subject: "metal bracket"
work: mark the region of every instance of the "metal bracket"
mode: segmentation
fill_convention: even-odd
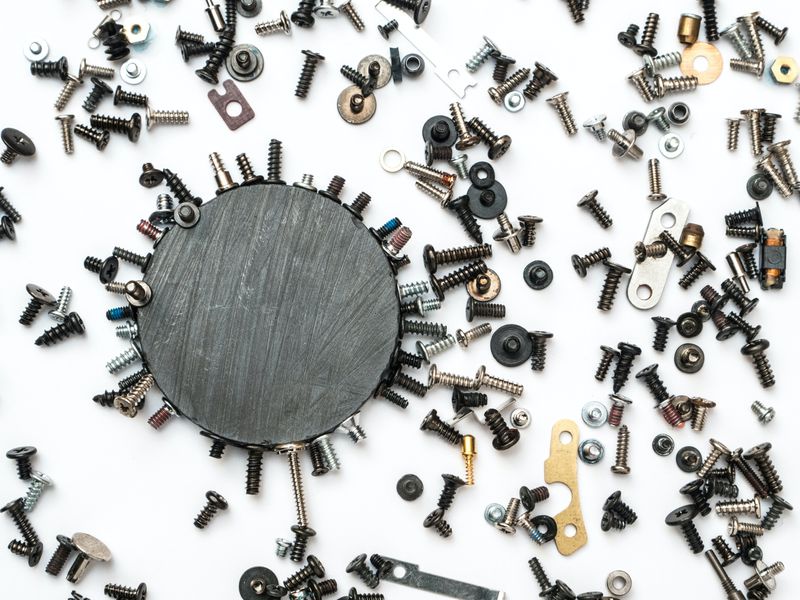
[[[470,584],[420,571],[418,565],[402,561],[394,558],[384,557],[394,565],[391,571],[381,578],[384,581],[396,583],[417,589],[464,600],[504,600],[504,592],[496,591]]]
[[[227,80],[222,83],[225,90],[225,94],[221,94],[213,89],[208,92],[208,98],[230,130],[235,130],[254,118],[255,114],[253,110],[236,85],[232,80]],[[228,106],[235,102],[241,106],[241,112],[235,116],[230,115],[227,110]]]
[[[659,258],[647,258],[644,262],[635,264],[630,277],[627,293],[629,301],[634,307],[644,310],[654,308],[660,300],[663,293],[674,258],[673,254],[668,251],[666,256]],[[643,240],[643,244],[649,244],[658,239],[661,232],[666,230],[678,240],[689,216],[689,205],[685,202],[675,198],[669,198],[653,210]],[[668,227],[664,225],[664,220],[671,221],[675,223]]]
[[[478,85],[476,80],[470,75],[462,61],[456,60],[448,56],[436,41],[429,35],[415,24],[412,18],[405,13],[381,0],[375,6],[376,10],[387,19],[396,19],[399,26],[397,30],[427,61],[433,65],[435,74],[460,98],[464,97],[468,88]]]
[[[577,477],[578,443],[580,435],[577,424],[573,421],[567,419],[556,422],[553,426],[551,436],[550,455],[544,464],[544,474],[546,483],[562,483],[568,487],[571,493],[571,501],[567,508],[554,517],[558,527],[558,531],[555,540],[558,551],[563,555],[570,555],[582,547],[587,543],[588,537],[581,509]],[[566,443],[561,440],[561,436],[566,434],[571,437]],[[572,536],[568,535],[567,528],[574,528],[575,532]]]

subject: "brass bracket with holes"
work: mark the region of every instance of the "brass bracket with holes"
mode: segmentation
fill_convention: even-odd
[[[570,489],[571,495],[571,501],[567,508],[558,514],[554,518],[558,526],[558,531],[555,540],[558,551],[563,555],[570,555],[585,545],[588,540],[587,532],[581,511],[577,477],[577,471],[579,432],[577,424],[573,421],[565,419],[556,422],[552,429],[551,438],[550,455],[544,464],[544,474],[546,483],[562,483]],[[560,437],[564,434],[568,434],[571,439],[566,443],[562,442]],[[572,536],[567,535],[567,527],[574,527],[576,533]]]

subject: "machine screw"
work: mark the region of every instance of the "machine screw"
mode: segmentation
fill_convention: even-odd
[[[79,137],[93,143],[97,149],[101,151],[105,149],[110,139],[110,131],[103,131],[81,124],[79,124],[74,126],[74,134]]]
[[[767,388],[775,385],[775,378],[768,360],[765,354],[766,349],[769,348],[769,341],[765,339],[759,339],[750,341],[741,348],[741,354],[751,357],[758,375],[762,387]]]
[[[680,493],[689,496],[693,501],[698,510],[702,516],[707,516],[712,510],[708,501],[711,495],[711,490],[706,485],[704,479],[695,479],[679,489]]]
[[[255,31],[257,35],[262,36],[268,35],[277,32],[282,32],[287,35],[291,35],[291,23],[285,11],[281,10],[278,18],[259,23],[255,25]]]
[[[416,344],[417,353],[422,357],[425,363],[429,363],[432,356],[439,354],[456,345],[456,339],[453,335],[450,334],[438,340],[425,344],[419,340]]]
[[[738,590],[733,582],[726,572],[713,550],[707,550],[705,555],[719,579],[726,594],[727,600],[744,600],[745,598],[744,594]],[[703,0],[706,2],[713,2],[713,0]]]
[[[513,396],[521,396],[524,390],[524,386],[520,384],[515,383],[490,375],[486,371],[485,366],[481,365],[476,373],[474,381],[474,389],[479,390],[485,385],[486,387],[508,393]],[[458,386],[462,388],[467,386]]]
[[[59,576],[71,554],[75,549],[71,539],[69,537],[62,535],[57,536],[58,545],[50,559],[45,569],[45,572],[53,576]]]
[[[741,534],[749,534],[755,536],[760,536],[764,534],[764,530],[760,524],[740,521],[737,516],[731,516],[728,526],[728,531],[729,535],[734,536]]]
[[[794,507],[784,499],[777,495],[772,495],[772,505],[762,521],[761,525],[766,530],[772,530],[785,510],[792,511]]]
[[[122,415],[133,419],[144,404],[146,393],[155,384],[154,377],[150,374],[146,374],[124,394],[115,397],[113,405]]]
[[[140,255],[119,247],[115,247],[112,253],[112,255],[120,260],[139,266],[142,272],[144,273],[149,265],[153,255],[149,253],[146,255]]]
[[[576,254],[572,255],[571,259],[573,268],[580,277],[585,277],[590,267],[599,263],[603,262],[611,257],[611,252],[608,247],[603,247],[582,257]],[[596,195],[596,191],[588,193],[581,202],[582,202],[593,193]],[[606,214],[604,210],[600,207],[603,212],[602,214]]]
[[[607,133],[605,127],[606,115],[598,115],[591,118],[583,123],[583,127],[589,131],[597,140],[603,142],[607,137]]]
[[[630,469],[628,463],[630,436],[627,425],[622,425],[617,432],[616,457],[615,464],[611,467],[611,471],[616,474],[621,474],[626,475],[630,473]]]
[[[475,378],[452,374],[440,371],[435,364],[430,366],[429,370],[428,389],[438,385],[454,388],[459,388],[467,390],[478,390],[478,383]]]
[[[727,149],[730,151],[736,151],[738,147],[740,127],[743,120],[736,118],[726,118],[727,128]]]
[[[767,566],[764,562],[759,560],[755,565],[755,573],[744,581],[745,588],[749,590],[771,590],[776,587],[775,580],[775,576],[784,571],[785,567],[782,562],[777,562],[771,565]]]
[[[504,211],[496,218],[500,227],[493,235],[493,240],[497,242],[504,242],[513,254],[520,253],[522,244],[520,238],[521,228],[513,225]]]
[[[453,427],[442,420],[435,409],[432,409],[423,420],[420,426],[420,430],[425,431],[432,431],[442,438],[454,445],[460,444],[462,440],[462,434]]]
[[[200,529],[204,529],[216,515],[218,511],[223,511],[228,508],[228,504],[224,497],[213,491],[208,491],[206,494],[206,505],[197,516],[194,521],[194,525]]]
[[[794,190],[800,189],[800,178],[798,178],[797,172],[788,149],[790,141],[786,140],[772,144],[767,149],[771,155],[775,157],[782,170],[786,183]]]
[[[121,86],[118,85],[114,93],[113,102],[115,106],[121,105],[136,106],[146,108],[150,102],[146,95],[130,92],[123,90]]]
[[[660,15],[656,13],[649,13],[646,20],[642,33],[641,42],[632,49],[639,55],[648,54],[655,57],[658,54],[656,48],[654,47],[654,43],[658,28],[660,19]]]
[[[189,124],[189,115],[188,111],[174,110],[162,110],[154,109],[148,106],[145,113],[147,130],[149,130],[158,125],[171,125],[184,126]]]
[[[438,338],[443,337],[447,335],[447,328],[444,324],[421,321],[403,320],[401,324],[401,328],[404,334],[410,334]]]
[[[671,329],[676,323],[675,321],[667,317],[656,316],[658,317],[652,317],[652,321],[656,323],[656,331],[653,343],[653,349],[657,351],[662,352],[666,349],[669,333]]]
[[[435,250],[433,246],[429,244],[423,248],[423,260],[426,268],[430,274],[435,273],[438,267],[442,265],[457,262],[463,262],[477,259],[488,258],[492,256],[492,246],[487,244],[450,248],[443,250]]]
[[[120,600],[145,600],[147,596],[147,587],[145,583],[141,583],[136,587],[128,587],[116,584],[109,584],[105,585],[104,590],[105,595]]]
[[[568,136],[576,135],[577,131],[575,120],[568,102],[568,92],[564,92],[547,99],[547,103],[554,108]]]
[[[197,43],[199,44],[183,42],[180,46],[181,55],[184,62],[188,63],[190,59],[196,56],[209,56],[216,49],[216,42],[211,42]]]
[[[488,155],[491,160],[499,160],[510,148],[512,141],[511,137],[507,135],[499,136],[482,121],[477,117],[473,117],[468,123],[468,127],[478,136],[483,143],[489,147]]]
[[[432,274],[430,278],[431,284],[431,288],[439,300],[444,300],[445,292],[457,286],[476,278],[479,275],[487,272],[488,268],[483,260],[477,260],[457,270],[451,272],[441,277]]]
[[[31,481],[23,503],[24,512],[31,512],[38,502],[45,489],[53,484],[52,479],[46,475],[37,471],[31,471]]]
[[[600,362],[599,363],[594,376],[597,381],[604,381],[610,368],[611,364],[620,354],[617,350],[601,344],[600,348],[602,353]]]
[[[487,405],[488,401],[487,395],[479,392],[468,392],[456,387],[453,390],[451,401],[454,413],[459,413],[464,409],[470,408],[469,409],[482,407]]]
[[[537,371],[543,371],[545,367],[546,357],[546,348],[547,340],[553,337],[552,333],[541,331],[533,331],[528,333],[532,342],[532,349],[531,360],[532,370]]]
[[[74,151],[74,140],[72,128],[74,120],[74,115],[65,114],[56,116],[55,118],[59,123],[59,128],[61,133],[62,145],[65,154],[72,154]]]
[[[517,517],[520,505],[520,500],[517,498],[511,498],[506,508],[504,517],[500,522],[495,523],[495,527],[504,533],[508,534],[512,534],[516,533],[515,525],[517,521]]]
[[[747,340],[750,341],[758,337],[761,329],[760,325],[755,326],[748,322],[738,314],[734,312],[730,312],[727,317],[727,320],[735,327],[744,334]]]
[[[638,346],[624,342],[620,342],[617,347],[619,353],[616,366],[613,375],[613,390],[615,394],[620,392],[624,386],[630,374],[634,359],[640,355],[642,351]]]
[[[516,445],[520,438],[519,429],[509,428],[500,412],[495,409],[489,409],[484,414],[485,423],[489,428],[493,435],[492,445],[496,450],[503,451],[507,450]],[[511,521],[513,525],[515,519]],[[519,500],[517,500],[517,505],[519,504]],[[506,515],[508,518],[508,509]]]
[[[632,130],[625,130],[624,134],[614,129],[608,129],[608,138],[613,142],[612,153],[616,158],[628,157],[634,160],[639,160],[643,157],[643,152],[639,146],[635,144],[636,138],[636,133]]]
[[[37,453],[37,449],[32,446],[22,446],[13,448],[6,453],[6,457],[16,462],[18,476],[20,480],[26,481],[30,479],[33,472],[31,465],[31,458]]]
[[[768,407],[761,402],[756,399],[751,406],[751,410],[757,417],[759,421],[763,424],[768,424],[774,419],[775,415],[775,411],[773,407]]]
[[[602,311],[610,311],[614,303],[618,288],[624,275],[631,273],[631,269],[606,260],[603,264],[607,266],[607,272],[598,302],[597,308]]]
[[[55,102],[54,106],[57,111],[63,111],[66,106],[79,87],[83,83],[82,79],[76,77],[72,75],[68,75],[62,88]]]
[[[478,136],[470,133],[464,116],[462,107],[459,102],[449,104],[449,109],[453,123],[454,123],[458,137],[455,145],[456,149],[462,151],[478,144],[482,139]]]
[[[656,158],[648,160],[648,174],[650,194],[647,196],[648,200],[659,202],[661,202],[666,199],[666,195],[662,191],[660,161]]]
[[[162,400],[163,404],[159,409],[148,418],[147,422],[154,430],[159,430],[170,420],[177,415],[177,411],[167,399],[163,398]]]
[[[51,294],[39,286],[30,283],[26,285],[26,290],[29,294],[31,298],[19,319],[19,323],[26,326],[31,324],[44,306],[57,306],[57,300]]]
[[[346,568],[346,573],[355,573],[368,588],[375,589],[379,584],[379,579],[376,573],[371,570],[367,563],[367,555],[363,553],[354,558],[348,565]]]
[[[441,509],[437,508],[427,516],[423,522],[423,527],[428,528],[434,527],[440,537],[446,538],[452,536],[452,528],[443,517],[444,513]],[[351,591],[350,600],[354,599],[358,600],[359,595],[354,595],[355,589],[354,587]],[[382,600],[382,595],[376,595],[381,597]]]
[[[757,518],[761,518],[761,505],[760,500],[757,496],[750,500],[729,500],[717,502],[715,509],[717,515],[723,516],[737,514],[752,514]]]
[[[501,52],[497,46],[487,37],[483,36],[484,43],[480,49],[467,61],[465,65],[469,72],[474,73],[493,55],[500,55]]]
[[[684,535],[686,541],[693,553],[697,554],[702,552],[704,546],[702,539],[693,522],[693,520],[698,513],[698,508],[693,504],[689,504],[676,509],[667,515],[665,521],[667,525],[680,527]]]
[[[489,88],[488,92],[490,97],[496,104],[500,105],[507,94],[520,85],[530,76],[531,70],[528,68],[523,68],[518,70],[506,79],[502,80],[500,84],[494,87]]]
[[[377,28],[379,32],[384,39],[388,40],[391,33],[399,28],[399,23],[394,18],[383,25],[378,25]]]

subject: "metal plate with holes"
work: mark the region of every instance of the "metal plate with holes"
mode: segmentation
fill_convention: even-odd
[[[230,80],[227,80],[222,83],[225,90],[225,94],[221,94],[215,90],[208,91],[208,98],[230,130],[235,130],[254,118],[255,113],[234,82]],[[241,105],[241,111],[238,115],[233,116],[228,113],[228,107],[235,103]]]
[[[588,537],[581,510],[577,476],[579,433],[578,425],[573,421],[565,419],[555,423],[552,429],[551,436],[550,455],[544,464],[545,483],[562,483],[570,489],[571,495],[570,503],[565,510],[557,514],[554,518],[558,526],[558,531],[555,540],[558,551],[563,555],[571,555],[587,543]],[[562,435],[567,435],[571,438],[565,444],[561,439]],[[574,535],[568,535],[574,527]]]
[[[669,251],[666,256],[659,258],[649,258],[643,262],[635,264],[629,280],[627,293],[630,303],[635,307],[643,310],[647,310],[655,307],[661,299],[672,266],[674,255]],[[681,232],[689,217],[689,205],[681,200],[674,198],[670,198],[653,210],[643,240],[643,244],[649,244],[657,239],[662,231],[666,230],[678,240]],[[664,223],[673,219],[674,223],[668,227]]]
[[[380,71],[377,79],[376,90],[386,86],[392,78],[391,65],[388,59],[380,55],[373,54],[365,57],[358,63],[357,68],[358,72],[365,76],[369,76],[369,65],[373,62],[378,62],[380,65]]]
[[[390,582],[433,593],[464,600],[503,600],[505,592],[492,590],[471,584],[427,573],[420,571],[418,565],[410,563],[393,558],[384,556],[384,558],[394,564],[394,568],[382,578],[383,581]]]
[[[476,86],[477,82],[467,70],[461,59],[456,59],[448,56],[441,46],[421,28],[417,27],[412,18],[400,10],[381,0],[375,6],[376,10],[388,20],[395,19],[399,25],[397,30],[433,67],[435,73],[459,98],[463,98],[468,88]]]

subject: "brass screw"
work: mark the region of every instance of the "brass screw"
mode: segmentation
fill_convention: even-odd
[[[474,461],[477,454],[475,447],[475,438],[471,435],[463,435],[461,442],[461,451],[465,464],[466,476],[465,480],[467,485],[474,485]]]

